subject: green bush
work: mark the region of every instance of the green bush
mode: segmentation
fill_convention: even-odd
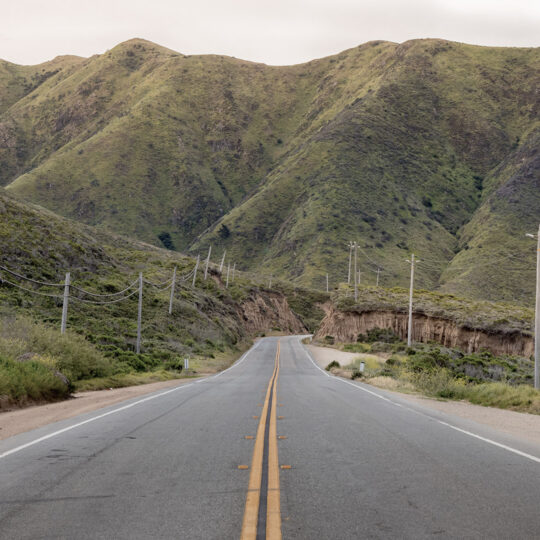
[[[374,328],[369,330],[366,335],[360,333],[357,337],[357,342],[370,343],[380,342],[389,343],[397,343],[401,340],[398,335],[394,333],[392,329],[386,328]]]
[[[31,360],[19,362],[0,356],[0,399],[0,406],[4,405],[24,404],[30,401],[51,401],[68,398],[71,390],[70,385],[65,383],[56,373],[55,369],[37,360]]]
[[[330,371],[331,369],[335,367],[339,368],[340,366],[340,364],[336,361],[334,360],[327,365],[325,369],[326,371]]]
[[[36,353],[42,356],[48,356],[54,359],[56,368],[72,381],[94,377],[101,377],[111,375],[114,371],[113,363],[81,336],[70,332],[61,335],[58,329],[36,323],[29,319],[21,317],[6,317],[0,320],[0,353],[14,360],[21,355],[27,353]]]

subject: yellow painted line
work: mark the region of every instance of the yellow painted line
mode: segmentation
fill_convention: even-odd
[[[273,381],[272,398],[272,408],[270,414],[270,418],[268,444],[268,482],[267,503],[266,536],[266,540],[281,540],[282,536],[281,531],[280,490],[277,437],[276,407],[277,403],[277,382],[279,374],[279,366],[280,344],[278,340],[276,360],[277,371]]]
[[[264,448],[264,436],[270,396],[277,369],[277,364],[276,364],[268,386],[262,412],[258,426],[252,458],[252,465],[249,478],[248,489],[242,527],[241,540],[256,540],[259,504],[260,500],[260,492],[262,477],[263,454]],[[279,350],[279,341],[278,343],[278,352]]]

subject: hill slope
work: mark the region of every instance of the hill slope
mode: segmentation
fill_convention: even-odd
[[[531,302],[533,288],[534,248],[522,235],[539,221],[538,95],[540,58],[538,49],[486,48],[435,40],[416,40],[401,44],[372,42],[331,57],[292,67],[271,67],[219,56],[188,57],[141,40],[131,40],[98,57],[73,60],[26,95],[11,92],[11,104],[0,114],[0,132],[9,134],[0,149],[1,179],[10,192],[87,223],[105,225],[112,230],[178,249],[202,250],[211,244],[228,250],[239,265],[322,287],[327,271],[332,285],[347,278],[347,240],[360,241],[363,279],[373,283],[377,266],[383,267],[382,282],[387,285],[406,285],[408,266],[404,259],[412,250],[424,260],[418,271],[418,285],[485,298]],[[511,265],[486,264],[510,256]],[[0,85],[8,87],[13,79],[1,78]]]

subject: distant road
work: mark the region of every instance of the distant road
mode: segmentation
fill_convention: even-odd
[[[330,539],[369,538],[488,538],[515,539],[540,538],[540,449],[481,426],[414,405],[370,386],[331,377],[314,365],[298,337],[261,339],[234,367],[213,377],[138,398],[0,441],[0,539],[210,539],[267,538]]]

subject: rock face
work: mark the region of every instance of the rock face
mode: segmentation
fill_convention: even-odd
[[[274,329],[295,334],[307,333],[307,329],[299,316],[292,311],[285,296],[277,293],[263,292],[251,295],[241,306],[241,316],[244,323],[243,325],[248,335],[253,335],[257,333]]]
[[[459,325],[454,321],[433,317],[416,312],[413,316],[412,340],[419,342],[427,342],[434,341],[450,348],[456,348],[468,353],[484,350],[489,351],[496,355],[513,355],[525,357],[530,357],[534,350],[534,341],[532,337],[517,332],[511,333],[489,333],[481,330],[468,328]],[[336,341],[343,342],[355,342],[359,334],[365,334],[370,330],[377,328],[390,329],[403,340],[407,338],[408,314],[404,313],[387,311],[345,312],[336,310],[331,306],[325,306],[326,314],[314,338],[322,339],[326,336],[333,336]]]

